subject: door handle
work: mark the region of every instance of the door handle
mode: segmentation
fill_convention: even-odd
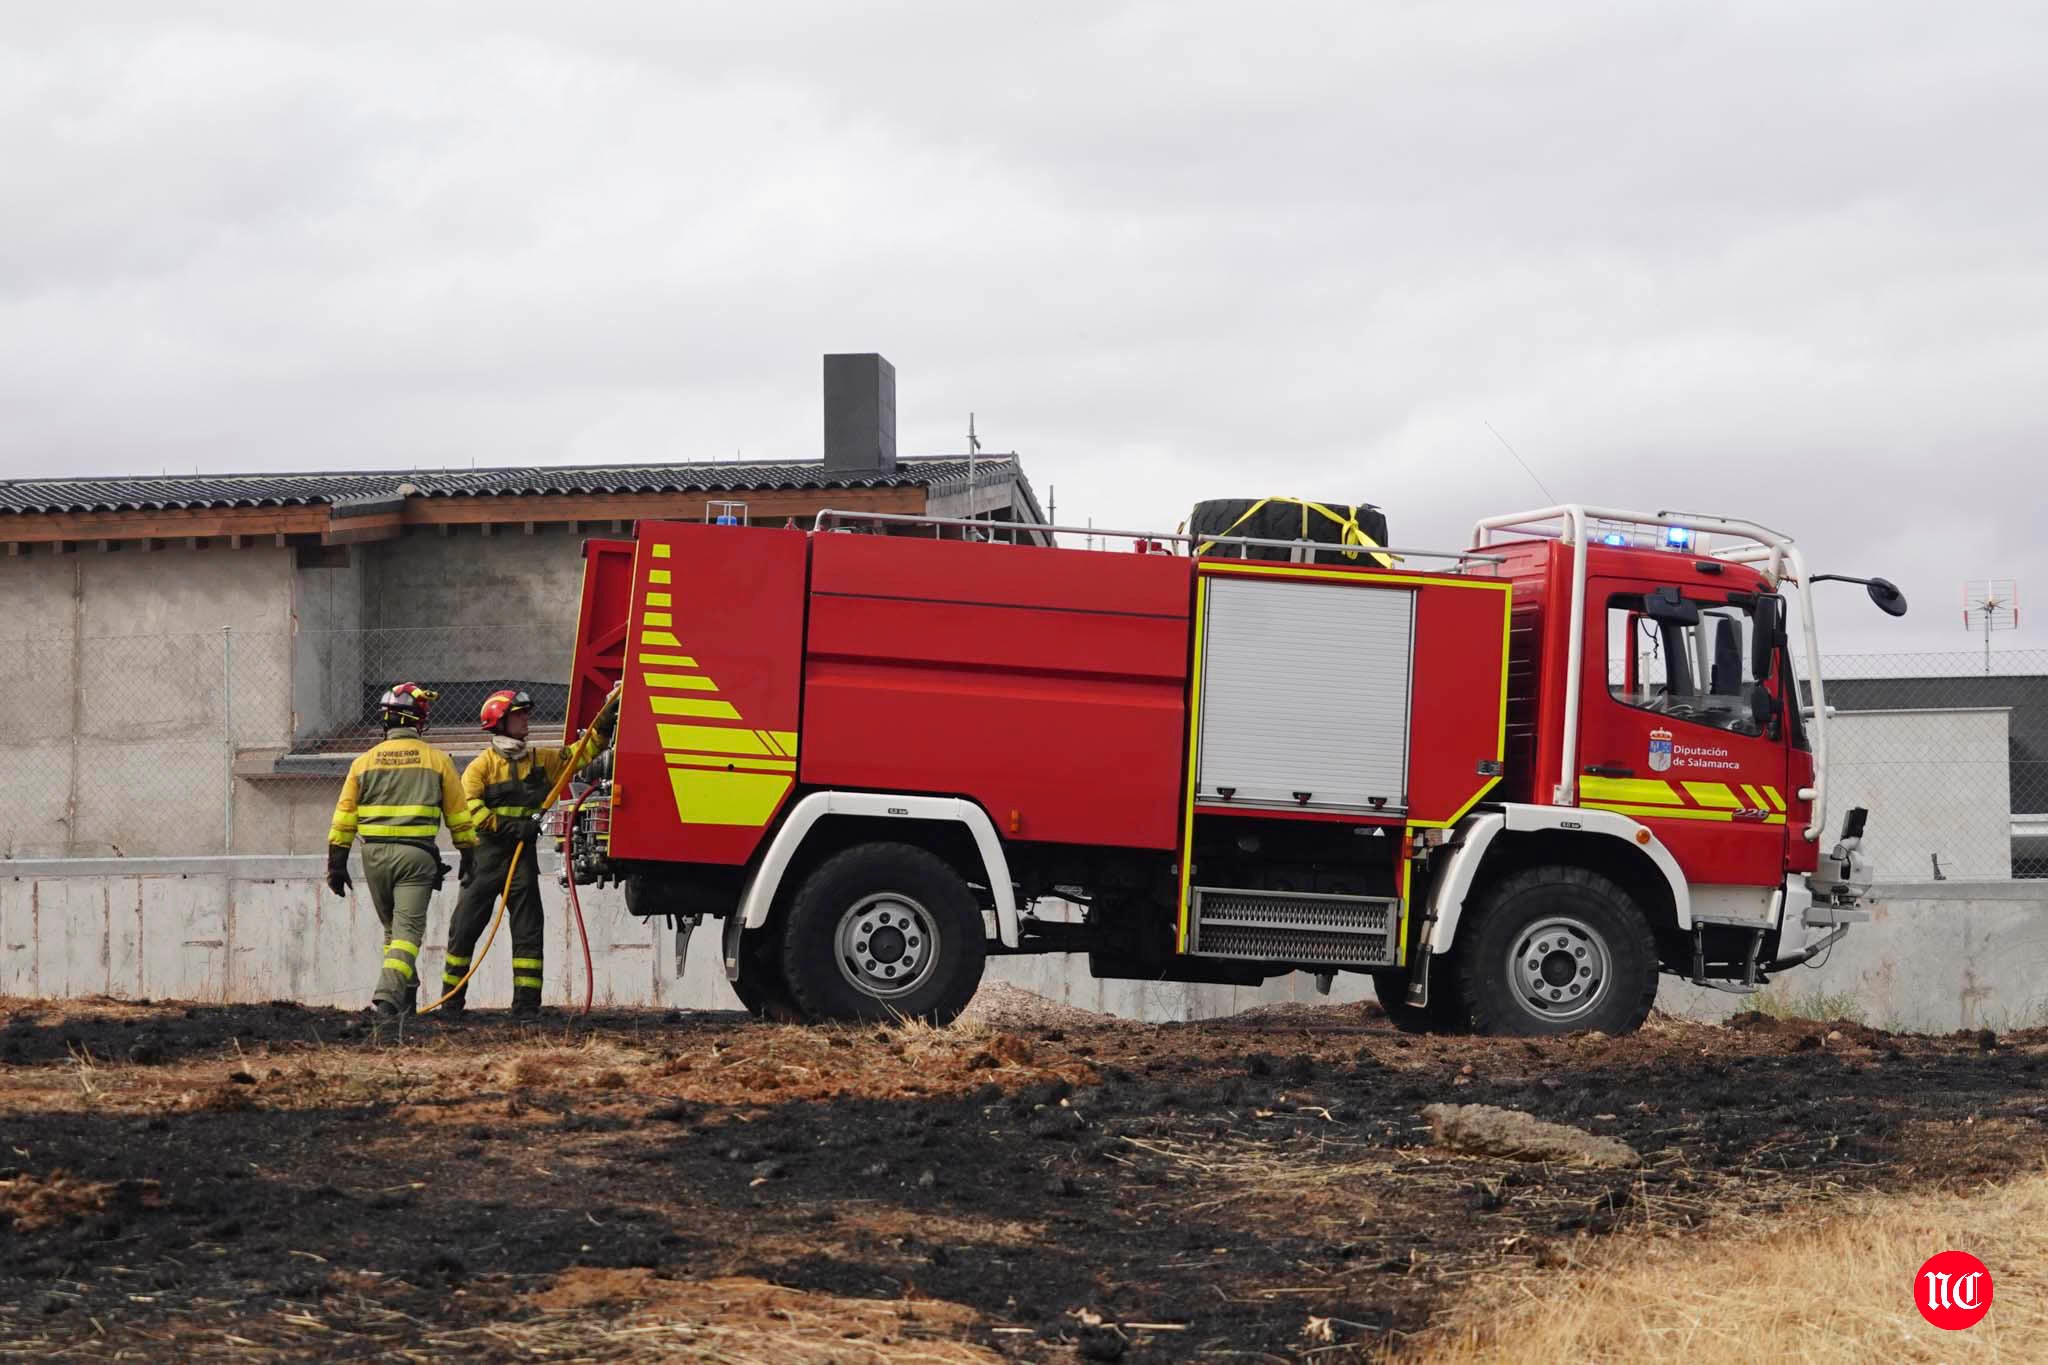
[[[1606,778],[1631,778],[1635,776],[1635,769],[1626,766],[1603,764],[1595,764],[1584,767],[1584,774]]]

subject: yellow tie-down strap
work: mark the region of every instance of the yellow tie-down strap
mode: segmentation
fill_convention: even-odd
[[[1300,538],[1307,541],[1311,514],[1317,515],[1341,527],[1340,543],[1344,545],[1366,547],[1370,557],[1381,567],[1392,567],[1396,557],[1378,552],[1380,547],[1360,526],[1357,519],[1357,505],[1344,506],[1342,515],[1328,506],[1303,499],[1287,497],[1261,498],[1220,534],[1219,538],[1228,537],[1249,519],[1269,505],[1292,505],[1300,508]],[[1213,539],[1197,547],[1197,554],[1207,554],[1217,542]],[[1357,559],[1361,551],[1354,549],[1343,550],[1347,559]]]

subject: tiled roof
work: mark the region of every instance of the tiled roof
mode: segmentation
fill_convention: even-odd
[[[90,513],[171,509],[254,507],[373,502],[397,497],[406,484],[417,497],[550,494],[567,495],[824,490],[838,488],[936,487],[967,482],[967,459],[947,456],[901,459],[893,474],[829,471],[820,463],[688,463],[326,473],[283,473],[0,480],[0,514]],[[1013,457],[994,455],[977,459],[976,483],[1022,476]]]

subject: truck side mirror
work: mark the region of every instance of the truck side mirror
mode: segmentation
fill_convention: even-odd
[[[1903,593],[1890,581],[1882,578],[1873,578],[1868,581],[1867,590],[1871,600],[1880,610],[1893,617],[1902,617],[1907,613],[1908,605]]]
[[[1748,698],[1753,720],[1759,733],[1773,739],[1777,738],[1778,707],[1774,697],[1761,682],[1752,682],[1748,689]]]
[[[1761,681],[1771,677],[1771,668],[1777,642],[1783,632],[1784,618],[1784,603],[1782,598],[1772,595],[1766,595],[1756,598],[1751,639],[1750,678]]]

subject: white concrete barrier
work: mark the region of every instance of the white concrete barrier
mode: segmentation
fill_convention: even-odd
[[[149,998],[212,1001],[291,1000],[346,1007],[366,1005],[381,961],[382,935],[361,880],[345,901],[324,889],[324,858],[235,858],[0,861],[0,996]],[[1779,978],[1771,990],[1788,1003],[1857,1014],[1874,1026],[1925,1031],[2048,1025],[2048,882],[1944,883],[1885,887],[1874,904],[1874,922],[1857,926],[1822,961]],[[723,975],[716,925],[698,931],[679,980],[671,931],[628,914],[616,888],[583,893],[599,1005],[734,1009],[739,1005]],[[1316,995],[1310,977],[1295,975],[1252,988],[1095,980],[1081,956],[993,958],[989,975],[1074,1006],[1145,1020],[1200,1019],[1279,1002],[1341,1002],[1372,998],[1368,979],[1341,975],[1330,997]],[[580,1004],[584,988],[582,950],[549,854],[543,856],[548,1001]],[[1756,1003],[1740,996],[1690,987],[1666,978],[1658,1006],[1691,1017],[1721,1018]],[[425,989],[439,981],[456,890],[452,879],[435,899],[419,961]],[[510,941],[502,928],[469,995],[478,1007],[503,1006],[510,997]]]

